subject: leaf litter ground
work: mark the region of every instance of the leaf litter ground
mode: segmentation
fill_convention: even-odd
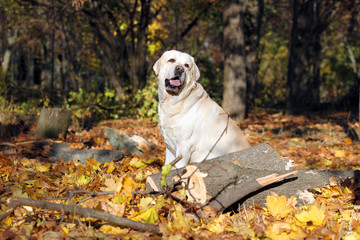
[[[202,208],[188,203],[183,205],[166,196],[134,194],[131,192],[145,190],[145,176],[159,172],[163,163],[165,147],[157,126],[151,122],[128,119],[117,120],[101,122],[90,131],[70,132],[66,140],[73,148],[96,149],[113,149],[104,135],[104,129],[110,127],[129,135],[134,134],[144,137],[152,144],[144,150],[144,155],[130,155],[121,161],[101,164],[94,159],[88,159],[86,165],[75,161],[49,162],[49,146],[40,148],[32,144],[35,139],[32,130],[22,133],[8,142],[1,142],[0,163],[0,192],[2,213],[7,209],[7,200],[11,197],[22,197],[47,201],[63,204],[78,204],[83,207],[95,209],[132,220],[159,225],[163,236],[147,232],[140,232],[110,225],[100,220],[85,218],[27,206],[19,207],[0,223],[0,239],[190,239],[305,239],[360,239],[360,208],[355,202],[356,189],[350,181],[340,186],[333,178],[328,186],[321,186],[312,190],[316,198],[310,203],[300,200],[295,197],[287,198],[275,194],[268,196],[264,207],[257,206],[241,207],[238,212],[219,214],[210,207]],[[252,145],[266,142],[282,156],[293,160],[297,168],[305,169],[359,170],[360,144],[357,138],[359,123],[349,121],[346,114],[336,114],[325,117],[291,117],[278,114],[253,114],[240,125]],[[113,194],[95,196],[91,197],[86,191],[95,192],[113,192]],[[195,217],[194,212],[201,218]]]

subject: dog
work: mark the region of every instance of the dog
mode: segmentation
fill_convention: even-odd
[[[164,139],[166,147],[166,157],[165,164],[169,164],[177,158],[181,153],[182,159],[174,165],[177,169],[183,167],[190,163],[196,163],[229,153],[244,149],[250,146],[243,133],[237,125],[219,105],[212,100],[202,86],[197,81],[200,77],[200,72],[195,62],[193,57],[186,53],[175,50],[171,50],[165,52],[154,64],[153,69],[158,79],[158,92],[159,100],[158,111],[160,131]]]

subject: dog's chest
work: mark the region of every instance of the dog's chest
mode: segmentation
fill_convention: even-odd
[[[159,108],[159,123],[161,132],[167,144],[170,144],[170,142],[175,145],[179,142],[183,142],[184,141],[189,140],[192,134],[194,126],[194,122],[192,119],[194,115],[190,112],[180,112],[173,115],[169,114],[167,110],[166,112],[161,108]]]

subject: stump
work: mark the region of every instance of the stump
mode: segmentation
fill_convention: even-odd
[[[69,125],[71,121],[72,111],[67,109],[53,108],[43,108],[41,111],[39,120],[37,126],[36,130],[36,134],[43,138],[58,138],[60,134],[64,136],[65,137],[66,132]]]

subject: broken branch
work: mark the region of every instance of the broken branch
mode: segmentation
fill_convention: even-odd
[[[0,214],[0,221],[1,221],[11,214],[17,207],[22,206],[28,206],[51,210],[61,212],[62,214],[66,214],[79,215],[83,217],[91,218],[95,218],[101,220],[106,221],[111,224],[144,232],[152,232],[160,235],[160,230],[158,226],[153,225],[139,222],[120,217],[110,214],[92,209],[80,207],[81,206],[67,205],[59,204],[47,202],[48,201],[30,199],[24,198],[13,197],[8,200],[9,206],[7,210]]]

